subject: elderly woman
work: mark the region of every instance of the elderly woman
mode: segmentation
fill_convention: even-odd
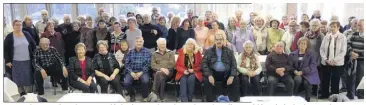
[[[115,51],[116,53],[119,49],[120,43],[121,41],[126,39],[126,35],[123,31],[122,33],[121,26],[122,25],[118,22],[116,22],[112,24],[112,28],[115,30],[111,33],[111,39],[109,41],[111,46],[110,49],[111,53],[115,54]]]
[[[248,41],[248,40],[253,42],[254,48],[255,46],[254,39],[252,34],[251,34],[249,30],[247,30],[247,23],[245,21],[241,21],[243,22],[240,22],[240,29],[239,29],[234,33],[232,43],[234,48],[232,49],[237,49],[235,50],[239,53],[242,53],[244,51],[244,47],[243,46],[244,42]]]
[[[182,48],[185,43],[187,39],[191,38],[195,38],[196,35],[194,30],[192,28],[188,28],[190,27],[190,23],[188,19],[186,19],[181,23],[183,23],[183,27],[181,28],[177,31],[176,42],[176,47],[177,45],[176,49],[178,50]]]
[[[324,67],[322,70],[323,71],[322,88],[322,94],[319,98],[327,98],[330,96],[329,91],[329,82],[331,85],[331,94],[339,94],[339,88],[340,76],[344,68],[343,66],[344,64],[344,60],[347,50],[347,39],[343,34],[339,32],[340,23],[337,21],[335,21],[330,23],[331,31],[324,38],[321,44],[320,48],[321,62]]]
[[[255,42],[256,48],[258,52],[262,55],[266,54],[266,46],[268,33],[267,29],[264,24],[265,23],[264,19],[260,16],[258,16],[254,18],[254,26],[252,26],[252,31]]]
[[[95,43],[96,43],[97,38],[99,38],[99,36],[102,36],[98,34],[102,34],[103,36],[104,34],[108,34],[105,29],[105,33],[103,33],[104,31],[102,31],[102,33],[100,31],[104,29],[101,29],[98,27],[96,28],[95,29],[93,28],[93,21],[91,16],[88,16],[86,17],[86,26],[81,28],[80,33],[81,35],[80,35],[80,42],[84,43],[86,45],[86,56],[88,56],[88,57],[93,58],[95,53]],[[99,24],[97,26],[100,26]],[[101,20],[102,21],[102,20]]]
[[[122,32],[126,32],[126,30],[127,30],[129,25],[128,25],[126,17],[123,15],[121,15],[119,19],[120,25],[121,23],[121,28]],[[133,17],[133,16],[132,15],[132,17]]]
[[[225,34],[226,32],[228,42],[232,43],[233,34],[236,32],[237,28],[235,23],[236,21],[234,17],[230,17],[228,21],[228,25],[226,29],[225,30]]]
[[[77,19],[81,24],[81,28],[82,27],[86,26],[86,18],[82,16],[78,16]]]
[[[223,30],[219,29],[219,23],[218,21],[214,21],[212,22],[211,23],[212,29],[209,30],[206,41],[205,40],[205,45],[204,49],[207,49],[211,47],[215,44],[215,36],[216,34],[220,34],[223,35],[224,39],[225,39],[224,43],[227,43],[227,38],[225,32]]]
[[[195,84],[196,79],[202,82],[202,73],[200,65],[202,57],[201,51],[201,48],[197,45],[195,40],[191,38],[190,38],[185,42],[187,43],[183,46],[184,47],[177,52],[179,53],[178,58],[176,64],[177,73],[175,79],[176,81],[180,81],[180,97],[182,102],[192,102]]]
[[[306,14],[302,14],[301,19],[302,22],[309,22],[309,16]]]
[[[114,55],[113,54],[108,52],[108,45],[106,41],[98,41],[97,46],[99,53],[95,55],[95,56],[93,59],[93,63],[95,71],[97,81],[101,88],[101,93],[107,93],[109,83],[111,86],[112,84],[113,89],[116,90],[117,94],[122,94],[122,88],[120,82],[120,75],[118,75],[120,71],[118,68],[119,68],[119,65]]]
[[[25,31],[29,32],[29,33],[32,37],[36,44],[37,46],[39,43],[39,35],[37,30],[33,24],[32,22],[32,18],[29,16],[25,16],[23,23],[23,29],[21,30]]]
[[[168,49],[173,51],[177,50],[175,44],[176,46],[177,41],[176,43],[177,31],[182,29],[181,28],[180,26],[179,28],[179,24],[181,21],[179,17],[174,17],[172,20],[171,24],[171,28],[168,31],[167,43],[167,47]]]
[[[204,25],[204,20],[203,18],[199,18],[198,21],[198,26],[194,29],[196,34],[195,39],[198,45],[202,48],[204,47],[205,42],[207,38],[207,34],[209,29]]]
[[[41,34],[41,38],[48,38],[50,41],[50,46],[55,47],[57,51],[60,55],[62,59],[64,59],[65,49],[65,44],[62,36],[61,33],[57,32],[56,33],[54,26],[55,28],[54,22],[49,21],[46,25],[45,32]]]
[[[248,90],[250,89],[253,89],[252,94],[258,96],[260,92],[260,78],[259,74],[261,73],[262,69],[258,56],[257,52],[255,50],[255,46],[253,42],[249,40],[248,40],[242,45],[245,50],[243,50],[241,54],[238,56],[237,61],[237,68],[240,73],[239,77],[240,79],[241,89],[241,96],[247,96],[247,93],[252,90]],[[250,83],[252,87],[250,88]]]
[[[77,43],[75,47],[75,53],[77,53],[76,56],[70,58],[69,61],[68,69],[70,73],[70,85],[75,88],[78,89],[82,90],[83,93],[93,93],[97,92],[97,85],[94,83],[93,78],[95,75],[95,70],[93,66],[93,60],[85,55],[86,53],[86,48],[85,44],[81,43]]]
[[[268,34],[267,45],[266,43],[267,47],[267,51],[270,52],[272,52],[272,48],[275,44],[276,43],[280,41],[281,41],[282,37],[284,33],[284,30],[283,30],[279,28],[278,27],[279,21],[277,20],[271,20],[270,23],[270,27],[272,28],[268,28]]]
[[[297,31],[296,26],[297,28],[297,25],[296,20],[295,22],[294,20],[290,22],[289,25],[289,30],[286,31],[283,35],[281,41],[285,42],[286,48],[284,49],[290,50],[291,48],[291,46],[293,42]]]
[[[126,40],[122,40],[120,43],[120,49],[114,54],[116,59],[119,64],[119,68],[120,70],[124,70],[124,59],[127,54],[128,54],[129,50],[129,45],[127,41]],[[122,74],[122,72],[119,73]]]
[[[141,14],[136,14],[136,16],[135,16],[138,26],[142,26],[144,21],[143,22],[143,18]]]
[[[142,36],[142,33],[140,29],[138,28],[136,20],[134,17],[130,17],[129,19],[128,17],[128,24],[129,28],[125,31],[126,35],[126,40],[128,43],[129,50],[133,49],[135,47],[135,43],[136,37],[138,37]]]
[[[13,28],[13,32],[7,35],[4,41],[4,56],[6,67],[5,66],[6,72],[11,76],[9,77],[18,87],[18,92],[19,92],[21,96],[26,94],[27,93],[31,93],[31,87],[33,84],[33,77],[32,56],[32,52],[36,49],[36,45],[32,37],[28,32],[24,31],[22,31],[22,22],[19,20],[14,20],[12,23]]]
[[[81,23],[79,21],[75,21],[72,23],[73,31],[65,36],[64,37],[67,42],[68,43],[65,43],[66,48],[65,57],[65,61],[67,65],[68,63],[68,59],[74,56],[76,56],[75,49],[75,45],[79,43],[80,42],[80,38],[81,34],[80,36]]]
[[[310,102],[310,98],[312,89],[312,85],[316,85],[320,84],[320,83],[317,66],[316,62],[316,58],[313,53],[308,51],[308,48],[310,44],[308,39],[304,37],[303,37],[299,39],[298,44],[297,44],[299,49],[289,54],[289,56],[292,62],[292,66],[294,69],[294,78],[295,86],[294,93],[296,96],[301,85],[302,86],[303,86],[305,90],[305,100],[309,102]]]
[[[309,22],[305,21],[301,21],[303,22],[300,22],[300,31],[296,32],[295,37],[292,42],[290,49],[292,51],[298,50],[297,49],[297,42],[299,39],[300,38],[304,36],[305,36],[306,32],[310,31],[309,30],[309,26],[310,28]]]

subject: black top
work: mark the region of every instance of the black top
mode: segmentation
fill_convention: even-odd
[[[63,24],[65,23],[61,24],[60,25],[56,27],[55,31],[61,33],[61,34],[64,39],[64,36],[72,32],[73,30],[73,28],[71,24]]]
[[[168,49],[174,51],[172,50],[176,50],[176,45],[175,47],[176,43],[176,37],[177,33],[174,29],[170,28],[168,31],[167,43],[167,47]]]
[[[118,69],[119,67],[119,65],[115,57],[112,53],[109,53],[105,55],[98,54],[97,53],[93,59],[93,61],[94,69],[99,71],[109,76],[114,72],[114,69]]]
[[[265,62],[265,66],[267,70],[267,74],[273,76],[280,76],[275,72],[277,68],[285,68],[285,75],[289,74],[293,71],[292,62],[289,57],[289,55],[285,54],[278,54],[274,52],[270,52],[272,53],[268,54]]]
[[[162,32],[155,26],[149,23],[150,24],[145,24],[139,27],[142,32],[142,36],[144,40],[144,44],[143,46],[149,49],[154,48],[158,47],[157,46],[157,43],[156,42],[158,38],[162,37]],[[157,30],[157,35],[154,35],[152,32],[152,30]]]
[[[219,29],[224,30],[225,30],[225,27],[223,23],[222,22],[218,22],[219,28]],[[208,23],[207,26],[209,29],[212,29],[212,25],[211,27],[212,22],[210,23]]]
[[[67,67],[70,73],[70,79],[74,81],[77,81],[77,79],[82,77],[82,72],[81,67],[79,61],[80,60],[76,57],[72,57],[69,59],[69,63],[68,67]],[[86,74],[87,77],[91,76],[94,77],[95,75],[95,70],[93,66],[93,62],[91,58],[87,57],[85,59],[85,64],[86,62],[85,66]]]
[[[80,42],[80,32],[74,31],[66,35],[64,41],[65,39],[65,44],[66,50],[65,55],[66,59],[67,59],[71,57],[76,56],[75,49],[75,45]],[[68,61],[66,60],[67,65],[68,63]]]
[[[23,29],[21,30],[25,31],[29,32],[29,33],[32,37],[35,42],[36,45],[38,46],[40,40],[38,31],[37,30],[33,24],[31,27],[26,26],[24,22],[23,23]]]
[[[298,61],[298,66],[299,68],[303,60],[304,56],[304,54],[299,54],[298,57],[299,63]],[[295,69],[299,71],[301,69]]]
[[[194,38],[195,36],[195,31],[193,29],[189,28],[188,30],[184,30],[183,28],[178,28],[177,33],[176,41],[175,45],[176,43],[176,48],[177,50],[183,47],[183,46],[188,38]]]

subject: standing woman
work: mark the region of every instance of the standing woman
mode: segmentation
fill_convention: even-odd
[[[67,43],[65,42],[66,49],[65,58],[66,65],[68,65],[69,58],[76,56],[75,49],[75,45],[79,43],[80,41],[80,33],[81,23],[79,21],[75,21],[72,23],[73,31],[71,33],[67,34],[66,33],[65,39],[67,42]]]
[[[204,19],[203,18],[199,18],[198,21],[198,26],[194,29],[196,34],[195,39],[199,47],[203,48],[206,40],[207,38],[207,34],[209,29],[205,26],[204,21]]]
[[[86,21],[85,17],[81,16],[78,16],[77,19],[80,23],[82,25],[79,27],[85,27],[86,25]]]
[[[284,33],[284,31],[283,30],[279,28],[279,21],[277,20],[271,20],[270,23],[270,28],[268,28],[268,35],[267,46],[267,50],[268,52],[272,52],[272,47],[274,47],[274,45],[278,42],[280,42]]]
[[[305,21],[301,21],[303,22],[300,22],[300,31],[296,32],[295,37],[291,45],[291,49],[289,50],[294,51],[298,49],[297,46],[297,42],[301,37],[305,36],[306,32],[310,31],[309,30],[309,26],[310,28],[309,22]]]
[[[265,23],[264,19],[260,16],[258,16],[254,18],[254,26],[252,26],[252,31],[255,42],[256,47],[257,51],[262,55],[265,55],[266,53],[267,38],[268,34],[267,29],[264,24]]]
[[[292,20],[289,24],[289,30],[286,31],[283,35],[281,41],[282,41],[284,42],[286,46],[285,49],[289,51],[293,51],[295,50],[290,50],[291,48],[291,46],[294,41],[296,36],[295,37],[296,33],[297,29],[296,30],[297,25],[296,21]]]
[[[63,39],[61,35],[61,33],[55,31],[54,25],[55,23],[51,21],[50,21],[48,22],[47,23],[45,28],[45,32],[41,34],[41,38],[48,38],[50,41],[50,46],[53,46],[57,51],[60,55],[63,61],[64,60],[65,60],[64,56],[65,52],[65,44]]]
[[[82,90],[83,93],[93,93],[97,92],[97,86],[94,82],[93,79],[95,75],[95,68],[94,70],[92,59],[86,56],[86,48],[85,44],[81,43],[77,43],[75,47],[75,51],[77,55],[78,56],[71,57],[69,60],[68,71],[69,69],[70,75],[70,85],[75,88],[78,89]]]
[[[301,18],[301,22],[309,22],[309,16],[307,14],[303,14]]]
[[[33,25],[32,20],[30,16],[25,16],[23,23],[23,29],[21,30],[25,31],[29,32],[29,33],[32,37],[35,42],[36,46],[37,45],[39,44],[39,40],[40,40],[38,32],[35,26]]]
[[[294,74],[295,89],[294,90],[295,95],[297,95],[299,91],[300,86],[303,86],[305,90],[305,100],[309,102],[310,102],[310,98],[312,89],[312,85],[316,85],[320,84],[320,83],[317,66],[316,59],[314,55],[314,52],[309,52],[308,49],[310,44],[308,39],[305,37],[301,37],[303,38],[300,38],[297,45],[298,45],[299,49],[289,54],[289,56],[292,62],[293,62],[291,66],[295,69]]]
[[[163,38],[167,38],[168,34],[168,29],[166,27],[166,20],[164,16],[160,16],[158,20],[159,20],[159,23],[156,25],[161,32],[162,32],[162,36]]]
[[[126,35],[126,39],[128,43],[129,47],[128,45],[129,50],[134,49],[135,45],[136,36],[137,37],[143,36],[142,35],[142,33],[140,29],[136,27],[138,26],[137,25],[136,18],[132,17],[131,17],[127,19],[129,28],[125,31]]]
[[[32,57],[32,53],[36,47],[36,45],[32,37],[28,32],[24,31],[22,31],[22,22],[19,20],[14,20],[12,23],[13,28],[13,32],[7,35],[4,41],[4,56],[6,67],[6,72],[10,74],[11,75],[10,79],[14,82],[15,82],[18,87],[18,91],[22,97],[24,95],[27,93],[31,93],[32,92],[31,87],[33,84],[33,68],[31,62]]]
[[[225,32],[227,36],[226,35],[228,42],[232,43],[232,40],[234,32],[236,32],[237,28],[236,25],[235,21],[236,23],[236,19],[234,17],[230,17],[228,21],[228,28],[225,29]]]
[[[347,50],[347,39],[343,34],[339,32],[340,24],[338,21],[334,21],[330,23],[331,32],[328,33],[324,38],[321,44],[320,49],[320,53],[322,60],[321,62],[324,67],[322,70],[323,71],[322,88],[322,93],[320,97],[322,99],[327,98],[332,94],[339,94],[339,87],[340,77],[343,70],[344,60]],[[329,94],[329,82],[331,85],[331,94]]]
[[[86,46],[86,56],[90,57],[88,58],[93,58],[95,53],[95,43],[96,43],[95,39],[96,41],[95,32],[93,31],[98,30],[93,28],[93,21],[91,16],[87,16],[86,19],[86,27],[83,27],[80,31],[81,36],[80,38],[80,42],[84,43]]]
[[[119,21],[121,25],[121,28],[122,32],[126,32],[127,28],[128,30],[128,25],[126,17],[123,15],[121,16],[120,17]]]
[[[171,26],[171,27],[168,32],[167,43],[167,48],[170,50],[175,51],[177,50],[175,44],[176,46],[177,31],[182,29],[179,26],[179,25],[181,21],[179,17],[175,17],[172,19]]]
[[[118,22],[116,22],[112,24],[112,28],[115,30],[111,33],[111,40],[108,41],[111,43],[110,52],[114,54],[118,51],[120,47],[120,43],[121,41],[126,39],[126,34],[123,32],[122,32],[120,23]]]
[[[143,21],[142,15],[140,14],[136,14],[136,18],[138,26],[138,27],[142,26],[144,22]]]
[[[183,23],[183,27],[177,30],[176,43],[176,49],[178,50],[183,47],[183,46],[185,43],[187,39],[191,38],[195,38],[196,35],[194,30],[192,28],[188,28],[190,27],[190,24],[189,19],[185,19],[182,23]]]
[[[244,46],[243,48],[244,42],[249,41],[253,42],[254,49],[255,47],[255,43],[253,36],[250,32],[250,30],[247,30],[247,23],[245,21],[241,21],[240,24],[240,29],[239,29],[234,33],[232,43],[234,48],[231,49],[235,49],[238,53],[242,53],[244,50]]]
[[[195,84],[196,79],[202,82],[202,72],[200,68],[200,65],[202,57],[201,53],[201,49],[196,43],[194,39],[190,38],[188,39],[187,39],[186,43],[183,47],[183,48],[178,51],[179,53],[176,65],[177,73],[175,79],[176,81],[180,81],[180,97],[182,102],[192,102]]]

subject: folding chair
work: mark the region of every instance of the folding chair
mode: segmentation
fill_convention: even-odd
[[[8,78],[6,76],[4,79],[4,97],[6,100],[7,98],[9,102],[15,102],[13,98],[12,97],[12,96],[17,95],[19,94],[17,85],[12,81]]]

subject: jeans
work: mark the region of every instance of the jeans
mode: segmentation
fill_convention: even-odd
[[[279,81],[285,84],[285,86],[287,93],[288,96],[292,96],[293,94],[294,85],[294,81],[290,75],[288,74],[284,75],[283,77],[275,76],[268,76],[268,90],[269,96],[273,96],[275,92],[275,88],[277,87],[277,84]]]
[[[149,93],[148,94],[149,89],[148,91],[149,87],[148,88],[149,84],[149,80],[150,78],[148,73],[144,73],[140,76],[139,80],[134,80],[130,74],[131,73],[126,73],[125,76],[124,81],[124,85],[126,89],[127,87],[128,92],[132,98],[133,97],[135,96],[134,88],[131,86],[134,81],[140,81],[141,83],[141,85],[140,85],[142,89],[141,88],[142,92],[142,96],[143,98],[147,98]]]
[[[187,101],[192,100],[194,92],[196,78],[194,74],[187,74],[189,75],[185,75],[181,77],[180,82],[180,97],[182,102],[189,102]]]
[[[331,86],[331,94],[339,94],[339,86],[341,73],[343,72],[344,68],[343,66],[324,66],[323,70],[322,68],[323,74],[323,78],[321,82],[322,90],[321,94],[323,98],[324,97],[328,97],[330,96],[329,89],[329,82]]]
[[[256,75],[250,78],[246,75],[241,75],[243,74],[239,75],[240,80],[241,96],[244,97],[242,96],[247,96],[249,92],[252,92],[254,96],[259,96],[260,90],[261,92],[260,87],[261,89],[260,84],[260,76],[258,75]]]
[[[296,96],[301,85],[302,86],[303,86],[305,90],[305,101],[306,99],[309,103],[310,101],[310,97],[312,89],[312,86],[309,82],[309,81],[304,78],[304,77],[296,75],[297,76],[294,76],[295,87],[294,90]]]
[[[346,74],[348,78],[347,79],[347,97],[351,99],[354,99],[354,96],[359,93],[356,93],[356,89],[360,82],[363,76],[364,67],[363,66],[364,61],[362,60],[357,60],[357,62],[356,73],[354,74],[351,73],[351,75],[348,74],[348,70],[345,74]],[[349,71],[351,72],[354,70]]]

